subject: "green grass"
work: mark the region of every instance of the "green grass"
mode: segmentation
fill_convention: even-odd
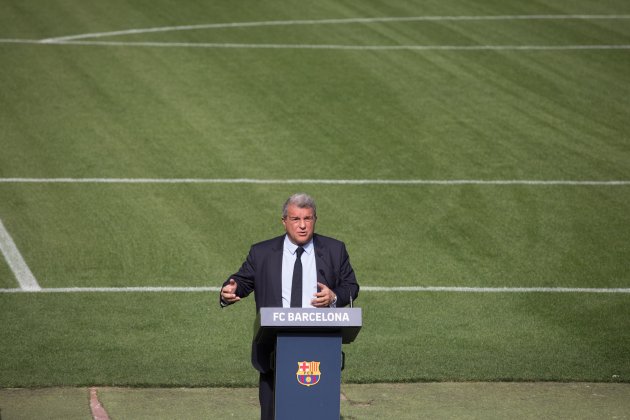
[[[89,390],[78,388],[50,388],[48,389],[29,390],[21,389],[0,389],[0,414],[3,419],[25,419],[44,418],[52,420],[87,420],[91,418],[88,402],[89,398]]]
[[[430,418],[435,419],[504,419],[508,417],[522,419],[560,418],[583,419],[595,419],[605,417],[627,418],[629,389],[626,383],[622,386],[609,384],[489,383],[441,383],[439,384],[382,384],[366,386],[358,385],[351,385],[341,388],[349,400],[342,403],[341,415],[343,419],[374,419],[392,417],[403,419]]]
[[[13,274],[8,266],[4,260],[5,259],[0,259],[0,288],[13,288],[19,286],[13,277]]]
[[[9,64],[0,71],[3,137],[2,175],[44,177],[84,176],[127,177],[218,177],[286,178],[299,173],[303,178],[468,179],[624,179],[629,177],[625,108],[630,91],[626,72],[630,59],[624,51],[559,53],[555,52],[386,52],[145,49],[95,47],[2,45],[2,56]],[[59,77],[46,75],[49,68],[59,69]],[[295,159],[298,150],[309,159]]]
[[[347,242],[353,262],[363,285],[625,287],[630,279],[627,262],[630,258],[630,218],[627,205],[630,199],[630,187],[429,186],[313,186],[308,189],[320,202],[318,232],[335,236]],[[95,286],[217,286],[240,266],[251,243],[281,234],[280,205],[296,186],[116,185],[0,185],[0,214],[35,275],[44,287]]]
[[[378,419],[391,416],[402,419],[430,418],[435,419],[502,419],[507,416],[523,419],[556,418],[586,419],[607,418],[628,418],[630,386],[626,384],[581,383],[577,384],[545,383],[431,383],[427,384],[392,384],[342,385],[341,418],[346,420],[357,419]],[[112,418],[155,419],[185,418],[196,419],[219,418],[252,419],[258,416],[257,390],[237,388],[157,389],[98,388],[98,398]],[[92,418],[88,410],[89,390],[84,388],[74,389],[53,389],[44,390],[0,389],[0,408],[7,419],[27,419],[38,418],[75,420]]]
[[[220,386],[253,385],[258,378],[249,363],[249,357],[254,307],[247,303],[235,311],[220,311],[217,295],[204,293],[186,294],[138,294],[48,294],[11,296],[2,295],[2,322],[5,338],[1,345],[3,361],[0,375],[2,387],[33,387],[43,385],[89,385]]]
[[[630,59],[625,51],[555,51],[451,52],[192,49],[1,44],[0,54],[7,65],[0,69],[3,139],[0,173],[5,176],[218,177],[287,178],[291,173],[306,177],[361,178],[457,178],[612,179],[628,177],[626,98],[630,95],[627,72]],[[505,37],[536,45],[629,43],[630,31],[625,21],[398,23],[359,25],[360,34],[387,34],[388,43],[443,44],[501,44]],[[349,43],[344,30],[358,25],[313,25],[295,27],[236,29],[215,39],[214,31],[190,31],[132,36],[133,40],[153,40],[157,37],[180,41],[251,42],[250,32],[261,42],[316,42],[293,37],[304,31],[314,31],[320,43]],[[299,8],[294,16],[276,15],[275,19],[399,15],[401,11],[380,12],[328,10],[333,4],[325,3],[317,14]],[[146,18],[121,24],[111,17],[110,29],[191,23],[191,17],[174,14],[167,23],[147,12]],[[240,8],[225,8],[220,15],[208,11],[210,21],[264,20],[265,13],[247,17]],[[459,10],[458,14],[526,13],[515,3],[511,10],[489,1],[482,10]],[[75,28],[63,26],[64,31],[42,28],[39,37],[105,30],[102,26]],[[533,4],[529,13],[586,12],[586,5],[553,11]],[[607,1],[602,12],[622,13],[627,6]],[[351,36],[351,42],[382,45],[385,41]],[[28,26],[32,15],[17,16],[18,22]],[[473,38],[452,39],[451,29]],[[406,11],[405,15],[432,13],[423,9]],[[294,159],[297,147],[309,159]],[[89,11],[77,8],[77,20]],[[440,13],[454,13],[445,6]],[[162,13],[171,13],[168,3]],[[522,39],[525,33],[537,39]],[[97,21],[105,21],[112,10]]]
[[[625,50],[387,51],[158,48],[1,43],[0,50],[0,177],[344,179],[630,180],[628,108],[630,55]],[[0,184],[0,217],[42,287],[217,286],[242,263],[250,244],[281,233],[280,206],[289,194],[306,188],[319,203],[318,232],[345,240],[362,286],[630,287],[630,186],[424,185],[409,186],[196,184],[192,185]],[[628,312],[630,295],[377,293],[363,292],[358,302],[365,310],[365,326],[356,343],[347,347],[346,382],[419,381],[630,381]],[[252,300],[219,311],[216,293],[162,294],[4,294],[0,298],[0,386],[254,386],[257,374],[249,365],[249,342],[254,309]],[[542,14],[630,14],[630,6],[624,1],[524,2],[489,0],[475,3],[382,1],[241,3],[188,1],[185,6],[168,1],[52,2],[4,1],[0,6],[0,39],[33,39],[136,28],[213,23],[367,17]],[[102,40],[375,45],[629,45],[628,19],[588,20],[387,22],[345,25],[296,25],[136,34]],[[18,286],[4,260],[0,258],[0,289]]]
[[[626,320],[630,317],[630,296],[551,294],[402,294],[364,293],[360,300],[364,311],[364,327],[354,344],[345,346],[347,361],[343,376],[345,382],[383,382],[506,380],[527,381],[533,380],[627,382],[630,378],[630,364],[624,354],[630,343]],[[254,386],[258,376],[248,363],[254,314],[253,301],[249,300],[228,309],[219,310],[217,294],[199,293],[121,293],[79,294],[33,294],[1,295],[3,334],[6,338],[0,345],[3,362],[0,368],[1,387],[72,386]]]

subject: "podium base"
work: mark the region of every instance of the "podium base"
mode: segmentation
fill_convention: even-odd
[[[276,344],[275,383],[275,420],[340,419],[340,393],[342,358],[342,337],[340,333],[278,333]]]

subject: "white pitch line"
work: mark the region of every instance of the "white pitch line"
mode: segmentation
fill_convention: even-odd
[[[122,293],[145,292],[151,293],[160,292],[219,292],[221,287],[70,287],[68,288],[45,288],[41,289],[41,292],[48,293],[92,293],[105,292]]]
[[[580,288],[558,287],[450,287],[446,286],[442,287],[439,286],[435,287],[428,286],[424,287],[419,286],[399,287],[386,287],[366,286],[361,288],[361,291],[380,292],[448,292],[471,293],[630,293],[630,288]]]
[[[439,292],[462,293],[581,293],[604,294],[630,294],[630,288],[581,288],[559,287],[460,287],[438,286],[434,287],[428,286],[424,287],[420,286],[385,287],[371,286],[362,286],[360,292],[382,292],[386,293],[395,292]],[[165,293],[192,292],[196,293],[203,292],[219,292],[221,287],[70,287],[66,288],[41,288],[37,291],[43,293],[153,293],[160,292]],[[28,290],[15,288],[11,289],[0,289],[0,293],[19,293],[28,292]]]
[[[344,50],[367,51],[397,51],[401,50],[424,51],[542,51],[597,50],[630,50],[630,44],[610,45],[472,45],[468,46],[448,45],[347,45],[303,44],[250,44],[228,43],[193,43],[171,42],[144,42],[70,41],[68,42],[55,42],[55,44],[71,45],[140,47],[177,48],[200,48],[223,49],[296,49],[319,50]]]
[[[442,180],[418,179],[292,179],[265,179],[243,178],[0,178],[0,184],[5,183],[9,184],[18,183],[34,183],[45,184],[49,183],[90,184],[261,184],[265,185],[282,184],[345,185],[543,185],[556,186],[560,185],[577,186],[625,186],[630,185],[630,180],[486,180],[464,179]]]
[[[446,21],[499,21],[522,20],[601,20],[630,19],[630,15],[583,15],[507,15],[473,16],[432,16],[398,17],[347,18],[310,20],[261,21],[257,22],[236,22],[203,24],[133,29],[105,32],[80,34],[43,39],[42,43],[53,43],[71,40],[137,34],[164,32],[196,30],[273,26],[308,25],[355,24],[398,22]]]
[[[36,279],[27,265],[13,240],[0,219],[0,250],[4,256],[10,268],[14,274],[21,288],[17,290],[32,292],[42,290]]]

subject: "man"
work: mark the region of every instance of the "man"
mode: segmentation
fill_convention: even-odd
[[[252,246],[246,260],[238,272],[232,275],[223,285],[220,296],[220,302],[222,307],[235,303],[254,292],[257,312],[262,307],[309,307],[324,308],[345,306],[357,298],[359,288],[344,243],[335,239],[315,234],[315,226],[317,218],[315,201],[308,195],[303,193],[291,195],[284,205],[282,213],[282,221],[286,234],[269,240],[258,243]],[[260,372],[259,393],[261,408],[261,419],[272,419],[274,415],[274,374],[271,368],[271,354],[274,346],[262,345],[254,342],[252,346],[252,364]]]

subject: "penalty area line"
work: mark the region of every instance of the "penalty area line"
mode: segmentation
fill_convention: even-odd
[[[33,292],[40,291],[41,288],[25,261],[9,233],[0,219],[0,251],[3,255],[20,286],[19,290]]]
[[[362,286],[361,292],[389,293],[394,292],[430,292],[467,293],[582,293],[605,294],[630,294],[630,288],[582,288],[560,287],[475,287],[437,286],[405,286],[395,287]],[[40,290],[11,288],[0,289],[0,293],[103,293],[181,293],[219,292],[221,287],[70,287],[66,288],[40,288]]]

